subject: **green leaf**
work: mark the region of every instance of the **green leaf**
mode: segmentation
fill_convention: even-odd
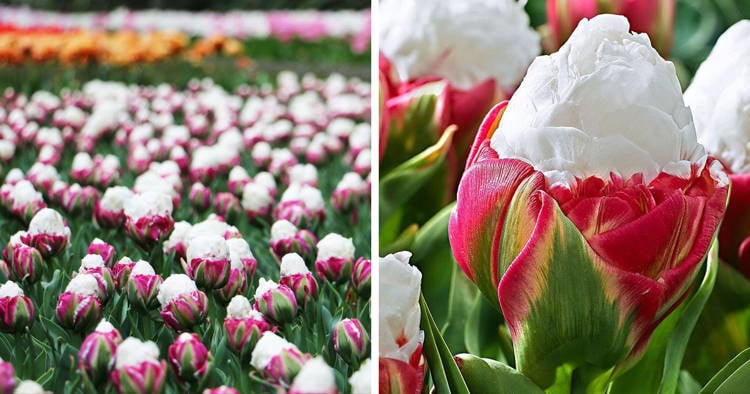
[[[748,387],[750,387],[750,348],[744,350],[722,368],[706,385],[701,391],[701,394],[714,393],[735,393],[746,392]]]
[[[701,389],[700,385],[692,376],[688,371],[682,370],[680,374],[677,394],[698,394]]]
[[[455,357],[456,361],[469,389],[473,393],[486,393],[509,394],[521,393],[528,394],[540,394],[545,392],[537,386],[528,378],[516,370],[498,361],[482,358],[469,354],[460,354]]]
[[[502,326],[503,322],[502,313],[491,305],[483,294],[477,293],[474,298],[473,304],[468,318],[464,335],[464,341],[467,349],[470,353],[484,357],[488,357],[511,363],[515,362],[512,349],[512,343],[509,342],[509,335],[505,336],[500,334],[500,332],[507,332],[506,328]]]
[[[379,185],[380,191],[379,211],[380,222],[384,223],[426,183],[430,180],[444,162],[449,148],[450,148],[455,128],[448,128],[436,143],[397,167],[382,178]]]
[[[425,336],[423,349],[431,374],[435,387],[435,393],[440,394],[469,394],[468,388],[450,351],[444,341],[431,315],[428,307],[423,296],[420,294],[421,319],[420,326],[424,330]]]

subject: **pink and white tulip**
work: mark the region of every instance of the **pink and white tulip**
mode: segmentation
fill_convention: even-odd
[[[56,316],[58,321],[62,327],[76,331],[84,331],[100,319],[102,307],[102,302],[100,299],[100,289],[97,280],[93,275],[87,274],[79,274],[73,277],[63,293],[59,296],[56,309]]]
[[[224,321],[224,329],[227,336],[227,343],[229,348],[244,362],[249,362],[251,354],[261,336],[264,332],[272,330],[272,326],[259,311],[253,309],[248,299],[241,295],[237,295],[232,298],[227,307],[227,315]]]
[[[81,373],[85,373],[91,382],[95,384],[101,384],[106,382],[115,364],[115,357],[118,345],[122,342],[122,338],[118,330],[107,321],[103,319],[97,326],[94,331],[86,336],[81,345],[78,355],[78,368]]]
[[[122,394],[127,393],[145,394],[160,393],[163,389],[164,381],[166,377],[166,362],[159,359],[159,350],[155,343],[151,341],[142,342],[135,337],[128,337],[118,346],[114,369],[111,373],[111,378],[118,392]]]
[[[35,214],[29,224],[28,232],[20,237],[23,242],[38,249],[44,257],[48,257],[58,255],[69,245],[71,233],[70,229],[61,215],[55,210],[48,208],[44,208]]]
[[[310,355],[303,353],[293,344],[270,331],[265,331],[252,352],[251,361],[251,365],[257,370],[263,373],[270,382],[279,384],[284,387],[288,387],[300,371],[305,363],[311,358]]]
[[[317,255],[315,263],[315,269],[319,278],[327,280],[334,283],[339,283],[350,279],[354,261],[355,248],[351,238],[347,238],[335,233],[330,233],[320,240],[317,244]]]
[[[23,291],[14,281],[8,281],[0,286],[0,331],[8,333],[24,333],[31,325],[34,319],[35,309],[31,299],[25,296]]]
[[[288,287],[294,292],[298,305],[304,307],[310,301],[317,298],[318,290],[318,285],[314,277],[305,264],[304,259],[298,254],[294,253],[290,253],[283,256],[281,260],[280,271],[280,278],[279,283]]]
[[[205,321],[207,315],[208,301],[206,294],[197,289],[196,285],[187,275],[181,274],[171,274],[159,287],[157,298],[161,306],[161,310],[160,314],[166,326],[176,331],[188,331],[201,324]]]
[[[185,332],[179,335],[175,341],[168,349],[168,358],[169,364],[175,374],[181,382],[195,383],[200,381],[206,376],[209,366],[212,362],[212,356],[206,347],[201,341],[197,334]]]

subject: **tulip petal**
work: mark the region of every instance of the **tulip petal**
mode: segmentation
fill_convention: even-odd
[[[570,220],[564,216],[556,202],[546,192],[537,192],[541,202],[535,228],[527,244],[507,270],[498,290],[498,298],[513,338],[517,369],[541,387],[549,387],[554,381],[557,367],[567,363],[593,366],[605,370],[625,358],[630,347],[624,345],[632,340],[628,335],[632,317],[632,307],[637,304],[617,291],[617,277],[613,278],[602,259],[589,247],[582,235]],[[648,289],[635,280],[628,290],[634,293]]]
[[[507,215],[512,201],[516,204],[525,204],[528,196],[543,185],[543,176],[523,161],[512,159],[490,159],[476,163],[465,172],[458,191],[456,207],[453,212],[449,224],[449,239],[453,253],[459,265],[466,274],[496,306],[498,301],[494,297],[499,281],[499,272],[504,272],[498,265],[507,266],[510,262],[507,256],[515,256],[519,244],[524,244],[534,223],[534,215],[527,209],[518,209],[514,206],[513,215]],[[514,242],[509,241],[502,245],[514,245],[513,250],[501,251],[500,237],[514,237]],[[492,249],[486,246],[493,245]]]
[[[719,254],[722,260],[730,264],[740,270],[746,278],[750,278],[750,251],[748,248],[750,244],[750,202],[750,174],[732,174],[730,177],[732,186],[728,204],[726,214],[719,233]]]

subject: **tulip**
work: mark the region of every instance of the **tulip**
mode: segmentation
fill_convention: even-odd
[[[131,305],[135,305],[144,310],[149,310],[155,307],[158,303],[157,296],[159,288],[163,281],[161,276],[156,274],[154,270],[149,263],[142,259],[135,263],[130,272],[125,287],[128,300]]]
[[[146,192],[141,194],[137,194],[125,202],[124,208],[124,212],[126,220],[126,232],[137,244],[145,249],[150,249],[154,244],[163,240],[172,230],[174,226],[174,221],[171,215],[173,207],[172,200],[168,195],[156,192]]]
[[[78,272],[80,274],[90,274],[96,279],[99,289],[99,295],[102,303],[106,303],[114,290],[114,276],[110,268],[106,267],[101,256],[94,254],[85,255],[81,261],[81,265]]]
[[[88,184],[92,180],[95,167],[94,161],[88,153],[84,152],[78,152],[73,159],[69,177],[75,182],[83,184]]]
[[[264,218],[268,217],[274,202],[273,197],[269,191],[268,188],[256,182],[249,182],[242,188],[242,196],[241,205],[249,220],[253,220],[257,218]]]
[[[233,194],[228,192],[218,192],[214,199],[214,211],[219,215],[226,218],[231,221],[235,220],[243,210],[240,200]]]
[[[422,356],[422,342],[423,334],[419,328],[420,315],[419,298],[422,276],[418,269],[408,264],[412,253],[404,251],[385,256],[379,260],[380,286],[388,291],[382,293],[380,303],[383,307],[379,314],[380,324],[379,351],[379,387],[381,393],[421,393],[425,368],[424,358]]]
[[[304,229],[300,230],[292,223],[286,220],[277,220],[271,227],[270,247],[275,257],[279,260],[285,255],[289,253],[296,253],[307,258],[311,258],[314,256],[313,251],[317,241],[316,237],[311,231]]]
[[[201,289],[212,289],[219,288],[225,285],[229,277],[231,268],[229,252],[226,241],[223,237],[216,235],[206,235],[193,238],[189,241],[187,252],[187,261],[183,261],[183,266],[188,275]]]
[[[122,186],[116,186],[107,188],[100,200],[97,201],[94,211],[94,218],[97,224],[104,228],[117,228],[125,222],[124,206],[126,202],[132,198],[134,194],[130,189]]]
[[[361,364],[360,368],[351,375],[348,380],[351,387],[351,392],[354,394],[366,394],[370,393],[371,387],[371,373],[372,367],[370,358],[368,358]]]
[[[12,394],[14,389],[15,384],[15,380],[14,369],[12,364],[4,361],[0,357],[0,394]]]
[[[119,159],[115,156],[110,154],[103,157],[97,154],[94,158],[95,165],[92,182],[99,187],[107,187],[119,178],[120,174],[120,166]]]
[[[333,207],[340,212],[356,212],[357,207],[367,200],[369,193],[369,187],[367,183],[360,175],[355,172],[349,172],[344,175],[332,192],[330,200]]]
[[[155,343],[151,341],[142,342],[136,338],[128,337],[118,346],[114,369],[111,374],[111,378],[119,394],[130,393],[145,394],[158,393],[162,391],[166,373],[166,364],[163,360],[159,361],[159,350]]]
[[[30,182],[25,180],[21,180],[8,189],[5,205],[9,205],[11,213],[25,222],[29,222],[39,211],[47,207],[43,199],[42,194],[35,190],[34,185]]]
[[[211,189],[199,182],[195,182],[192,186],[189,193],[189,198],[192,205],[198,212],[203,212],[207,210],[211,205],[212,198],[212,194]]]
[[[307,268],[303,259],[299,254],[291,253],[283,256],[281,260],[279,284],[286,286],[295,293],[296,300],[298,305],[304,306],[313,299],[317,298],[318,286],[312,274]]]
[[[185,382],[194,383],[200,381],[206,376],[209,366],[212,362],[212,357],[205,345],[201,341],[197,334],[185,332],[179,335],[175,341],[168,349],[168,358],[169,364],[175,374],[181,382]]]
[[[369,335],[358,319],[351,319],[347,318],[342,320],[335,324],[333,334],[333,338],[334,348],[337,353],[345,359],[358,361],[366,357],[369,352]]]
[[[87,254],[93,254],[101,256],[102,259],[105,264],[106,265],[111,267],[114,263],[114,259],[116,254],[115,247],[107,243],[96,237],[89,245],[87,250]]]
[[[227,307],[227,316],[224,321],[224,327],[227,337],[227,346],[244,362],[249,361],[251,353],[264,332],[271,330],[271,325],[265,319],[261,313],[251,307],[249,300],[245,297],[241,295],[237,295],[232,298]]]
[[[278,177],[285,173],[288,169],[297,164],[297,159],[289,150],[285,148],[279,149],[273,149],[271,152],[271,158],[270,162],[268,166],[268,171],[275,176]]]
[[[230,193],[238,196],[242,194],[243,189],[245,185],[252,181],[252,179],[244,168],[240,166],[233,167],[228,176],[227,187]]]
[[[697,143],[689,109],[685,106],[673,66],[652,49],[645,35],[631,34],[625,17],[604,15],[580,23],[560,52],[535,60],[501,118],[502,104],[491,111],[479,131],[458,191],[457,202],[449,223],[449,237],[454,256],[464,272],[494,304],[500,306],[513,340],[517,369],[541,387],[552,385],[558,365],[569,364],[575,367],[582,363],[605,370],[640,358],[655,327],[684,300],[701,267],[725,209],[729,181],[718,161],[706,155],[702,146]],[[575,352],[557,351],[575,347]],[[583,328],[578,322],[589,321]]]
[[[43,386],[35,381],[31,380],[23,380],[18,383],[13,393],[16,394],[47,394],[48,392],[44,390]]]
[[[37,248],[44,258],[56,255],[62,252],[69,242],[71,233],[69,228],[60,214],[56,211],[45,207],[36,214],[29,224],[29,229],[27,233],[21,236],[21,240],[26,244]]]
[[[310,186],[295,184],[291,184],[283,194],[279,203],[274,210],[274,218],[277,220],[285,219],[293,223],[297,226],[314,228],[320,222],[325,219],[325,205],[320,190]]]
[[[125,256],[114,264],[112,270],[113,276],[117,290],[122,290],[126,288],[132,270],[136,263],[132,261],[129,257]]]
[[[3,250],[4,258],[10,262],[10,273],[12,278],[17,281],[24,281],[30,283],[35,283],[42,277],[44,260],[39,250],[24,243],[22,239],[26,237],[26,232],[21,231],[11,236],[8,246]]]
[[[745,277],[750,279],[750,219],[747,214],[750,191],[750,159],[747,154],[746,147],[750,137],[750,128],[747,121],[749,114],[745,98],[748,94],[748,75],[744,67],[743,54],[750,50],[746,38],[750,31],[750,22],[743,20],[732,26],[720,36],[708,57],[700,66],[684,96],[693,113],[698,139],[706,148],[708,152],[720,159],[730,172],[731,188],[728,207],[718,235],[719,243],[719,258],[739,270]]]
[[[229,238],[226,242],[228,246],[232,269],[239,270],[241,266],[246,278],[246,282],[251,282],[253,277],[255,274],[257,266],[257,261],[252,252],[247,242],[242,238]]]
[[[262,372],[271,383],[277,383],[288,387],[300,371],[305,363],[311,358],[310,355],[302,353],[295,345],[289,342],[270,331],[266,331],[260,339],[252,352],[251,361],[251,365],[257,370]]]
[[[160,314],[166,326],[176,331],[187,331],[201,324],[205,321],[207,315],[208,301],[206,294],[198,290],[195,284],[187,275],[181,274],[171,274],[159,287],[157,298],[162,308]]]
[[[81,345],[78,355],[79,364],[78,365],[79,371],[86,374],[91,381],[96,385],[105,383],[114,366],[117,347],[122,341],[119,331],[112,326],[108,321],[102,320],[93,331],[86,337]]]
[[[23,290],[14,282],[8,281],[0,286],[0,331],[11,333],[20,333],[25,331],[32,324],[34,317],[34,306],[31,300],[23,294]]]
[[[77,184],[71,185],[62,192],[60,204],[66,212],[75,214],[82,213],[89,216],[93,211],[99,198],[99,194],[97,190],[91,186],[82,187]]]
[[[334,371],[325,361],[320,355],[306,362],[294,379],[288,393],[291,394],[338,394],[338,390],[336,385]]]
[[[313,187],[318,187],[318,172],[316,167],[311,164],[297,164],[288,168],[285,175],[287,186],[294,183],[302,185],[307,185]]]
[[[182,259],[186,258],[187,246],[187,240],[192,228],[191,224],[185,221],[181,221],[175,223],[169,238],[163,243],[163,250],[166,255],[174,252],[177,259]]]
[[[370,297],[371,283],[371,261],[360,256],[354,264],[351,279],[351,285],[355,292],[361,297],[368,298]]]
[[[275,283],[271,280],[260,278],[258,286],[255,292],[255,309],[259,311],[270,320],[279,324],[289,323],[294,320],[298,310],[298,306],[295,294],[289,287]]]
[[[317,245],[318,252],[315,263],[315,269],[318,277],[336,283],[342,282],[349,279],[352,271],[355,249],[351,238],[347,238],[335,233],[330,233],[320,240]]]
[[[632,0],[628,1],[620,0],[552,0],[547,2],[547,15],[548,27],[552,37],[549,50],[553,51],[559,48],[568,38],[581,20],[585,18],[591,18],[601,13],[607,13],[623,15],[628,19],[632,31],[649,35],[653,46],[663,57],[668,58],[673,42],[673,31],[675,11],[675,0]]]
[[[89,274],[78,274],[70,282],[63,293],[59,295],[56,311],[56,317],[61,326],[76,331],[84,331],[100,319],[102,306],[102,302],[99,295],[101,290],[95,277]]]

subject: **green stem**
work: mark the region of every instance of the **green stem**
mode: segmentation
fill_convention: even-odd
[[[606,388],[609,383],[611,375],[611,370],[607,371],[604,371],[599,368],[589,366],[577,367],[572,372],[570,394],[598,394],[606,392]]]

